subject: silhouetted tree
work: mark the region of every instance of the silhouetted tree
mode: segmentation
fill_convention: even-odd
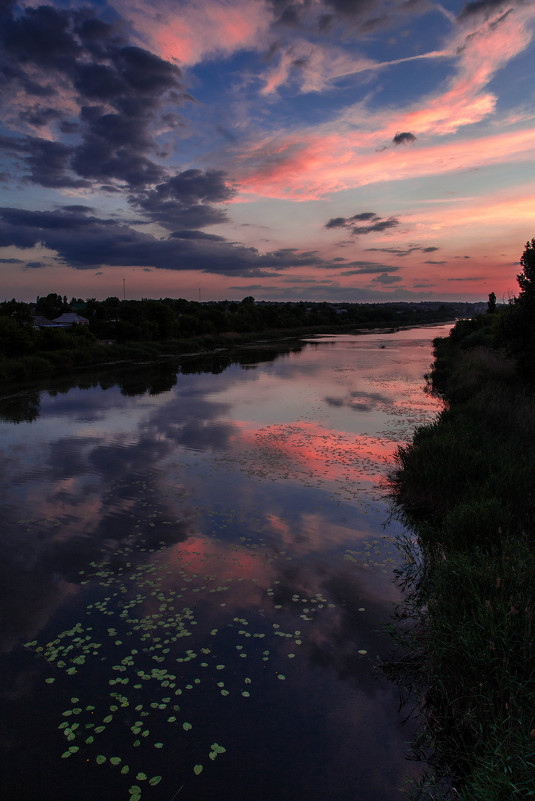
[[[517,275],[517,280],[521,290],[518,300],[521,304],[527,304],[531,306],[535,306],[535,238],[530,239],[526,244],[520,263],[524,271]]]
[[[36,305],[36,313],[52,320],[60,316],[62,313],[70,311],[66,296],[63,297],[56,293],[50,293],[45,297],[38,297]]]
[[[5,316],[22,324],[27,323],[31,323],[32,319],[32,314],[30,305],[23,302],[19,302],[14,299],[0,303],[0,316]]]
[[[500,333],[506,348],[516,360],[520,372],[524,379],[535,382],[535,237],[526,243],[520,262],[523,271],[516,276],[521,291],[518,297],[514,298],[504,314],[500,316]]]

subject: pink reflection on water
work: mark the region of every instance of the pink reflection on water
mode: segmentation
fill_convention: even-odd
[[[370,531],[352,524],[344,525],[334,523],[325,519],[324,515],[318,513],[306,512],[290,522],[278,514],[271,514],[266,517],[276,538],[278,546],[289,549],[296,555],[314,552],[321,553],[330,548],[347,546],[352,545],[370,535]]]
[[[158,556],[158,565],[160,572],[162,590],[175,589],[190,593],[192,600],[210,597],[210,610],[204,613],[210,616],[211,625],[217,624],[219,620],[228,621],[229,614],[244,607],[250,608],[261,605],[264,589],[272,581],[273,573],[272,559],[263,552],[256,553],[250,549],[222,542],[200,534],[190,536],[185,542],[179,543],[168,548]],[[145,607],[158,606],[158,601],[149,597],[145,602]]]
[[[260,458],[263,466],[278,478],[319,477],[326,481],[352,481],[377,483],[384,477],[386,464],[390,463],[397,447],[397,443],[378,436],[348,434],[327,428],[319,423],[300,421],[295,423],[274,425],[251,431],[249,423],[242,423],[242,443],[253,445],[256,459]]]

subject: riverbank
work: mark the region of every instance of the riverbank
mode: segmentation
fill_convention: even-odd
[[[415,755],[428,763],[428,769],[413,797],[493,801],[534,798],[535,767],[535,493],[533,483],[535,472],[535,395],[505,346],[504,323],[498,316],[482,315],[477,320],[458,323],[447,339],[435,340],[435,363],[429,380],[443,393],[448,405],[435,422],[417,430],[411,445],[399,448],[390,486],[399,515],[416,534],[400,541],[406,564],[397,577],[406,593],[393,634],[405,653],[387,666],[387,672],[420,698],[421,732],[414,746]]]
[[[150,361],[173,359],[181,362],[221,352],[230,353],[240,349],[255,347],[274,347],[279,343],[292,339],[301,339],[317,335],[352,333],[364,333],[377,330],[396,330],[415,327],[418,325],[378,326],[376,320],[357,328],[353,325],[327,325],[269,329],[252,332],[225,332],[218,334],[206,334],[183,338],[154,341],[105,344],[94,342],[77,347],[66,347],[9,358],[0,358],[0,380],[5,390],[9,384],[9,393],[37,380],[61,377],[87,370]],[[420,326],[434,325],[434,322],[420,322]]]

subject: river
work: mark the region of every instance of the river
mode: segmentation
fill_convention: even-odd
[[[381,677],[376,665],[392,648],[382,629],[399,595],[392,578],[398,559],[394,541],[401,525],[390,520],[384,481],[397,445],[409,441],[416,426],[433,419],[441,404],[424,391],[424,375],[432,360],[432,338],[447,333],[449,325],[399,331],[316,337],[297,343],[260,344],[233,359],[223,354],[182,364],[139,365],[63,381],[0,400],[0,466],[3,490],[0,506],[0,629],[2,790],[8,801],[326,801],[397,801],[404,797],[398,787],[418,769],[406,759],[412,729],[398,713],[398,690]]]

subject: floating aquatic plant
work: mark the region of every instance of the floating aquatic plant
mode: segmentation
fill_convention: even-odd
[[[43,647],[35,640],[26,644],[65,676],[64,682],[75,681],[80,689],[61,714],[66,719],[60,725],[67,742],[74,744],[60,755],[65,759],[77,754],[97,764],[120,768],[116,774],[127,776],[134,761],[137,781],[156,786],[163,779],[160,774],[149,779],[147,768],[151,763],[144,743],[160,751],[168,746],[188,754],[186,743],[180,743],[180,730],[187,736],[194,725],[181,716],[181,706],[172,702],[185,693],[210,692],[212,686],[222,699],[228,697],[250,699],[252,679],[239,668],[252,660],[266,662],[278,653],[278,648],[259,649],[256,645],[270,637],[274,642],[303,645],[302,629],[286,630],[281,616],[269,629],[262,619],[235,616],[226,624],[205,631],[196,611],[200,599],[230,591],[237,581],[244,582],[245,576],[229,577],[214,587],[214,575],[190,574],[185,557],[175,553],[172,568],[161,554],[167,550],[164,542],[145,561],[128,570],[113,568],[109,561],[93,562],[83,579],[107,589],[107,594],[89,603],[85,611],[87,622],[77,621]],[[319,593],[311,597],[296,593],[292,598],[297,612],[309,625],[321,609],[334,607]],[[100,686],[108,686],[108,702],[87,703],[80,699],[88,690],[96,675]],[[278,580],[264,593],[267,600],[280,612]],[[208,755],[212,762],[227,749],[213,742]],[[132,566],[139,555],[134,546],[122,549]],[[124,719],[132,710],[135,715],[129,724],[131,739],[124,738]],[[130,787],[131,801],[141,797],[141,788],[137,784]],[[229,670],[230,652],[226,644],[234,637],[234,658]],[[246,551],[255,544],[247,539],[237,548]],[[223,673],[232,675],[227,687],[218,677]],[[117,742],[123,742],[124,753],[119,755],[113,746]],[[195,663],[203,670],[203,680],[193,673]],[[237,693],[231,693],[241,674],[243,683]],[[197,762],[192,769],[198,775],[204,767]],[[203,555],[207,561],[215,556],[208,548]],[[187,709],[192,716],[197,706],[187,702]],[[290,659],[295,659],[296,652],[290,649],[285,655]],[[280,672],[275,675],[279,681],[286,681],[286,675]],[[46,684],[53,684],[56,677],[47,677]],[[193,647],[184,647],[190,637]],[[162,737],[168,726],[168,737]]]

